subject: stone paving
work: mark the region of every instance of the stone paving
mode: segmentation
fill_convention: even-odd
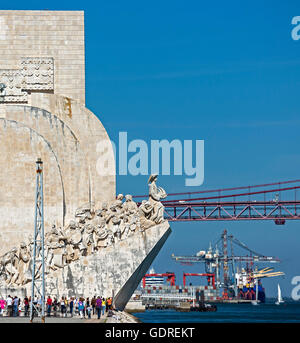
[[[97,320],[97,315],[93,315],[92,314],[91,319],[85,318],[81,319],[79,315],[76,315],[72,317],[68,316],[69,317],[61,317],[59,316],[55,317],[53,316],[49,317],[45,316],[45,322],[48,323],[53,323],[57,324],[62,323],[88,323],[92,324],[99,323],[106,323],[107,319],[107,313],[105,313],[103,317],[101,314],[101,319]],[[25,317],[22,315],[23,316],[14,317],[0,316],[0,324],[3,323],[30,323],[29,321],[29,317]],[[34,323],[40,323],[42,319],[38,318],[34,318]]]

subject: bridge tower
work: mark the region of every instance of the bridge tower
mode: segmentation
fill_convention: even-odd
[[[224,292],[228,292],[229,281],[228,268],[228,251],[227,234],[227,230],[225,229],[222,235],[223,245],[223,258],[224,256],[223,265],[223,270],[224,288]]]

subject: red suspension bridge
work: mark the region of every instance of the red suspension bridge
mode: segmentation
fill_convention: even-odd
[[[165,207],[165,218],[169,221],[186,221],[245,220],[274,220],[277,225],[283,225],[286,220],[300,220],[300,199],[297,198],[297,192],[300,188],[300,180],[292,180],[288,181],[248,186],[200,191],[168,194],[168,198],[176,198],[173,200],[162,201]],[[133,196],[137,198],[146,196]]]

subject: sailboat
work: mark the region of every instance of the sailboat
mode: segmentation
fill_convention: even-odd
[[[281,291],[279,283],[278,284],[278,300],[274,303],[277,305],[281,305],[279,304],[284,303],[284,300],[282,298]]]

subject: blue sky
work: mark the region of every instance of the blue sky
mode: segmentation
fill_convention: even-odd
[[[205,177],[203,185],[197,189],[246,185],[294,179],[299,179],[300,162],[299,139],[300,40],[295,42],[291,37],[291,19],[300,14],[300,1],[215,1],[210,3],[206,1],[97,1],[44,1],[42,8],[39,1],[16,1],[8,5],[2,4],[2,9],[85,10],[86,51],[86,105],[100,118],[113,141],[117,142],[119,131],[127,131],[129,140],[142,139],[149,143],[151,139],[203,139],[205,143]],[[214,242],[224,228],[258,252],[278,256],[283,261],[279,269],[287,273],[284,279],[265,280],[264,284],[269,297],[277,293],[277,281],[281,282],[283,295],[289,297],[292,289],[291,278],[300,274],[300,226],[300,222],[289,222],[284,226],[277,226],[272,222],[217,222],[213,223],[182,223],[172,224],[173,233],[153,264],[158,273],[172,270],[178,273],[179,283],[183,271],[194,272],[200,267],[183,267],[174,263],[170,258],[170,254],[192,254],[207,247],[210,240]],[[147,194],[147,176],[117,176],[117,191],[122,193]],[[158,181],[169,193],[183,191],[195,191],[195,187],[184,187],[184,176],[161,176]]]

